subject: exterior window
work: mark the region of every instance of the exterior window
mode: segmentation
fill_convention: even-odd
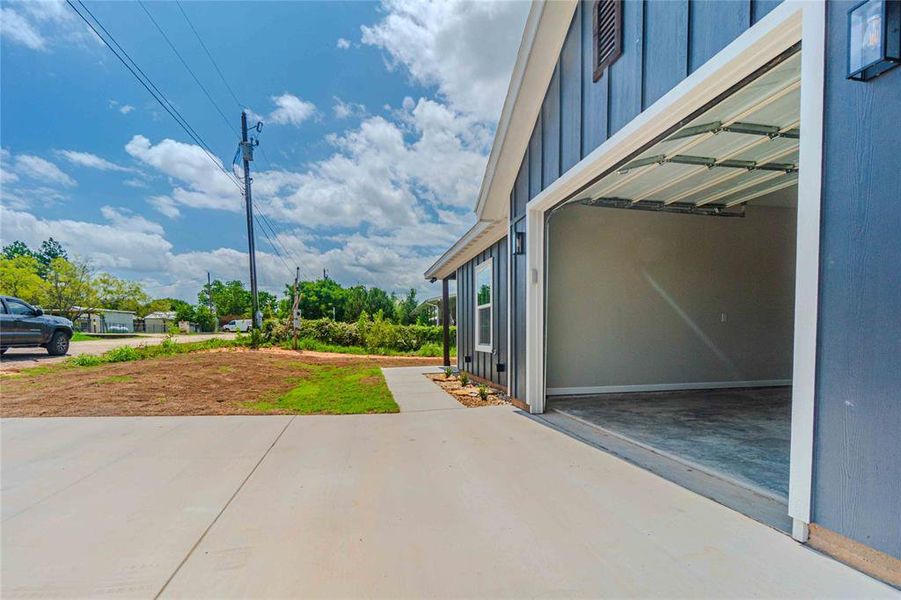
[[[476,308],[475,323],[476,351],[487,352],[492,352],[492,312],[493,290],[493,259],[488,259],[475,267],[475,302]]]
[[[606,68],[615,62],[622,53],[622,0],[595,0],[593,12],[593,26],[594,82],[598,81]]]

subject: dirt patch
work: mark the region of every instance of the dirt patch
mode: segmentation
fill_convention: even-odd
[[[0,417],[52,416],[127,416],[261,414],[248,404],[277,397],[291,389],[305,376],[305,365],[323,364],[338,365],[402,366],[438,364],[439,358],[361,356],[268,349],[249,351],[243,349],[227,349],[177,355],[163,358],[80,368],[51,367],[42,372],[3,377]]]
[[[442,373],[437,374],[429,372],[426,376],[451,395],[459,402],[467,407],[479,407],[509,404],[509,402],[505,396],[493,388],[486,386],[488,393],[487,397],[484,401],[479,395],[479,385],[470,383],[466,386],[462,385],[457,376],[454,375],[448,378]]]

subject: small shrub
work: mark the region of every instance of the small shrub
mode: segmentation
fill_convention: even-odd
[[[101,358],[106,362],[114,363],[115,362],[124,362],[137,360],[141,357],[138,351],[134,347],[128,346],[122,346],[105,352]]]
[[[462,386],[465,387],[469,385],[469,377],[468,373],[464,372],[461,372],[459,379]]]
[[[488,387],[481,383],[478,387],[478,394],[479,398],[483,401],[487,401],[489,393]]]
[[[76,366],[87,367],[96,366],[106,362],[102,357],[93,355],[83,354],[69,358],[67,362],[72,365]]]
[[[448,379],[452,376],[453,372],[453,368],[448,366],[443,368],[443,371],[446,379]]]

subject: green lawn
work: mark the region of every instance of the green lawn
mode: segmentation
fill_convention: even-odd
[[[380,368],[362,365],[341,366],[306,364],[302,366],[303,375],[297,386],[274,400],[250,403],[248,406],[261,412],[283,411],[295,414],[332,414],[393,413],[400,411],[388,388]]]
[[[100,338],[89,335],[79,331],[75,331],[69,341],[87,341],[96,340]]]

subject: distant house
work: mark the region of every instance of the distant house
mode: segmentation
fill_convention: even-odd
[[[99,308],[82,309],[82,313],[76,320],[76,327],[86,333],[131,333],[135,331],[134,323],[136,315],[134,311],[129,311]]]
[[[176,322],[176,315],[175,311],[158,311],[147,314],[144,318],[144,333],[167,333],[170,325]]]

